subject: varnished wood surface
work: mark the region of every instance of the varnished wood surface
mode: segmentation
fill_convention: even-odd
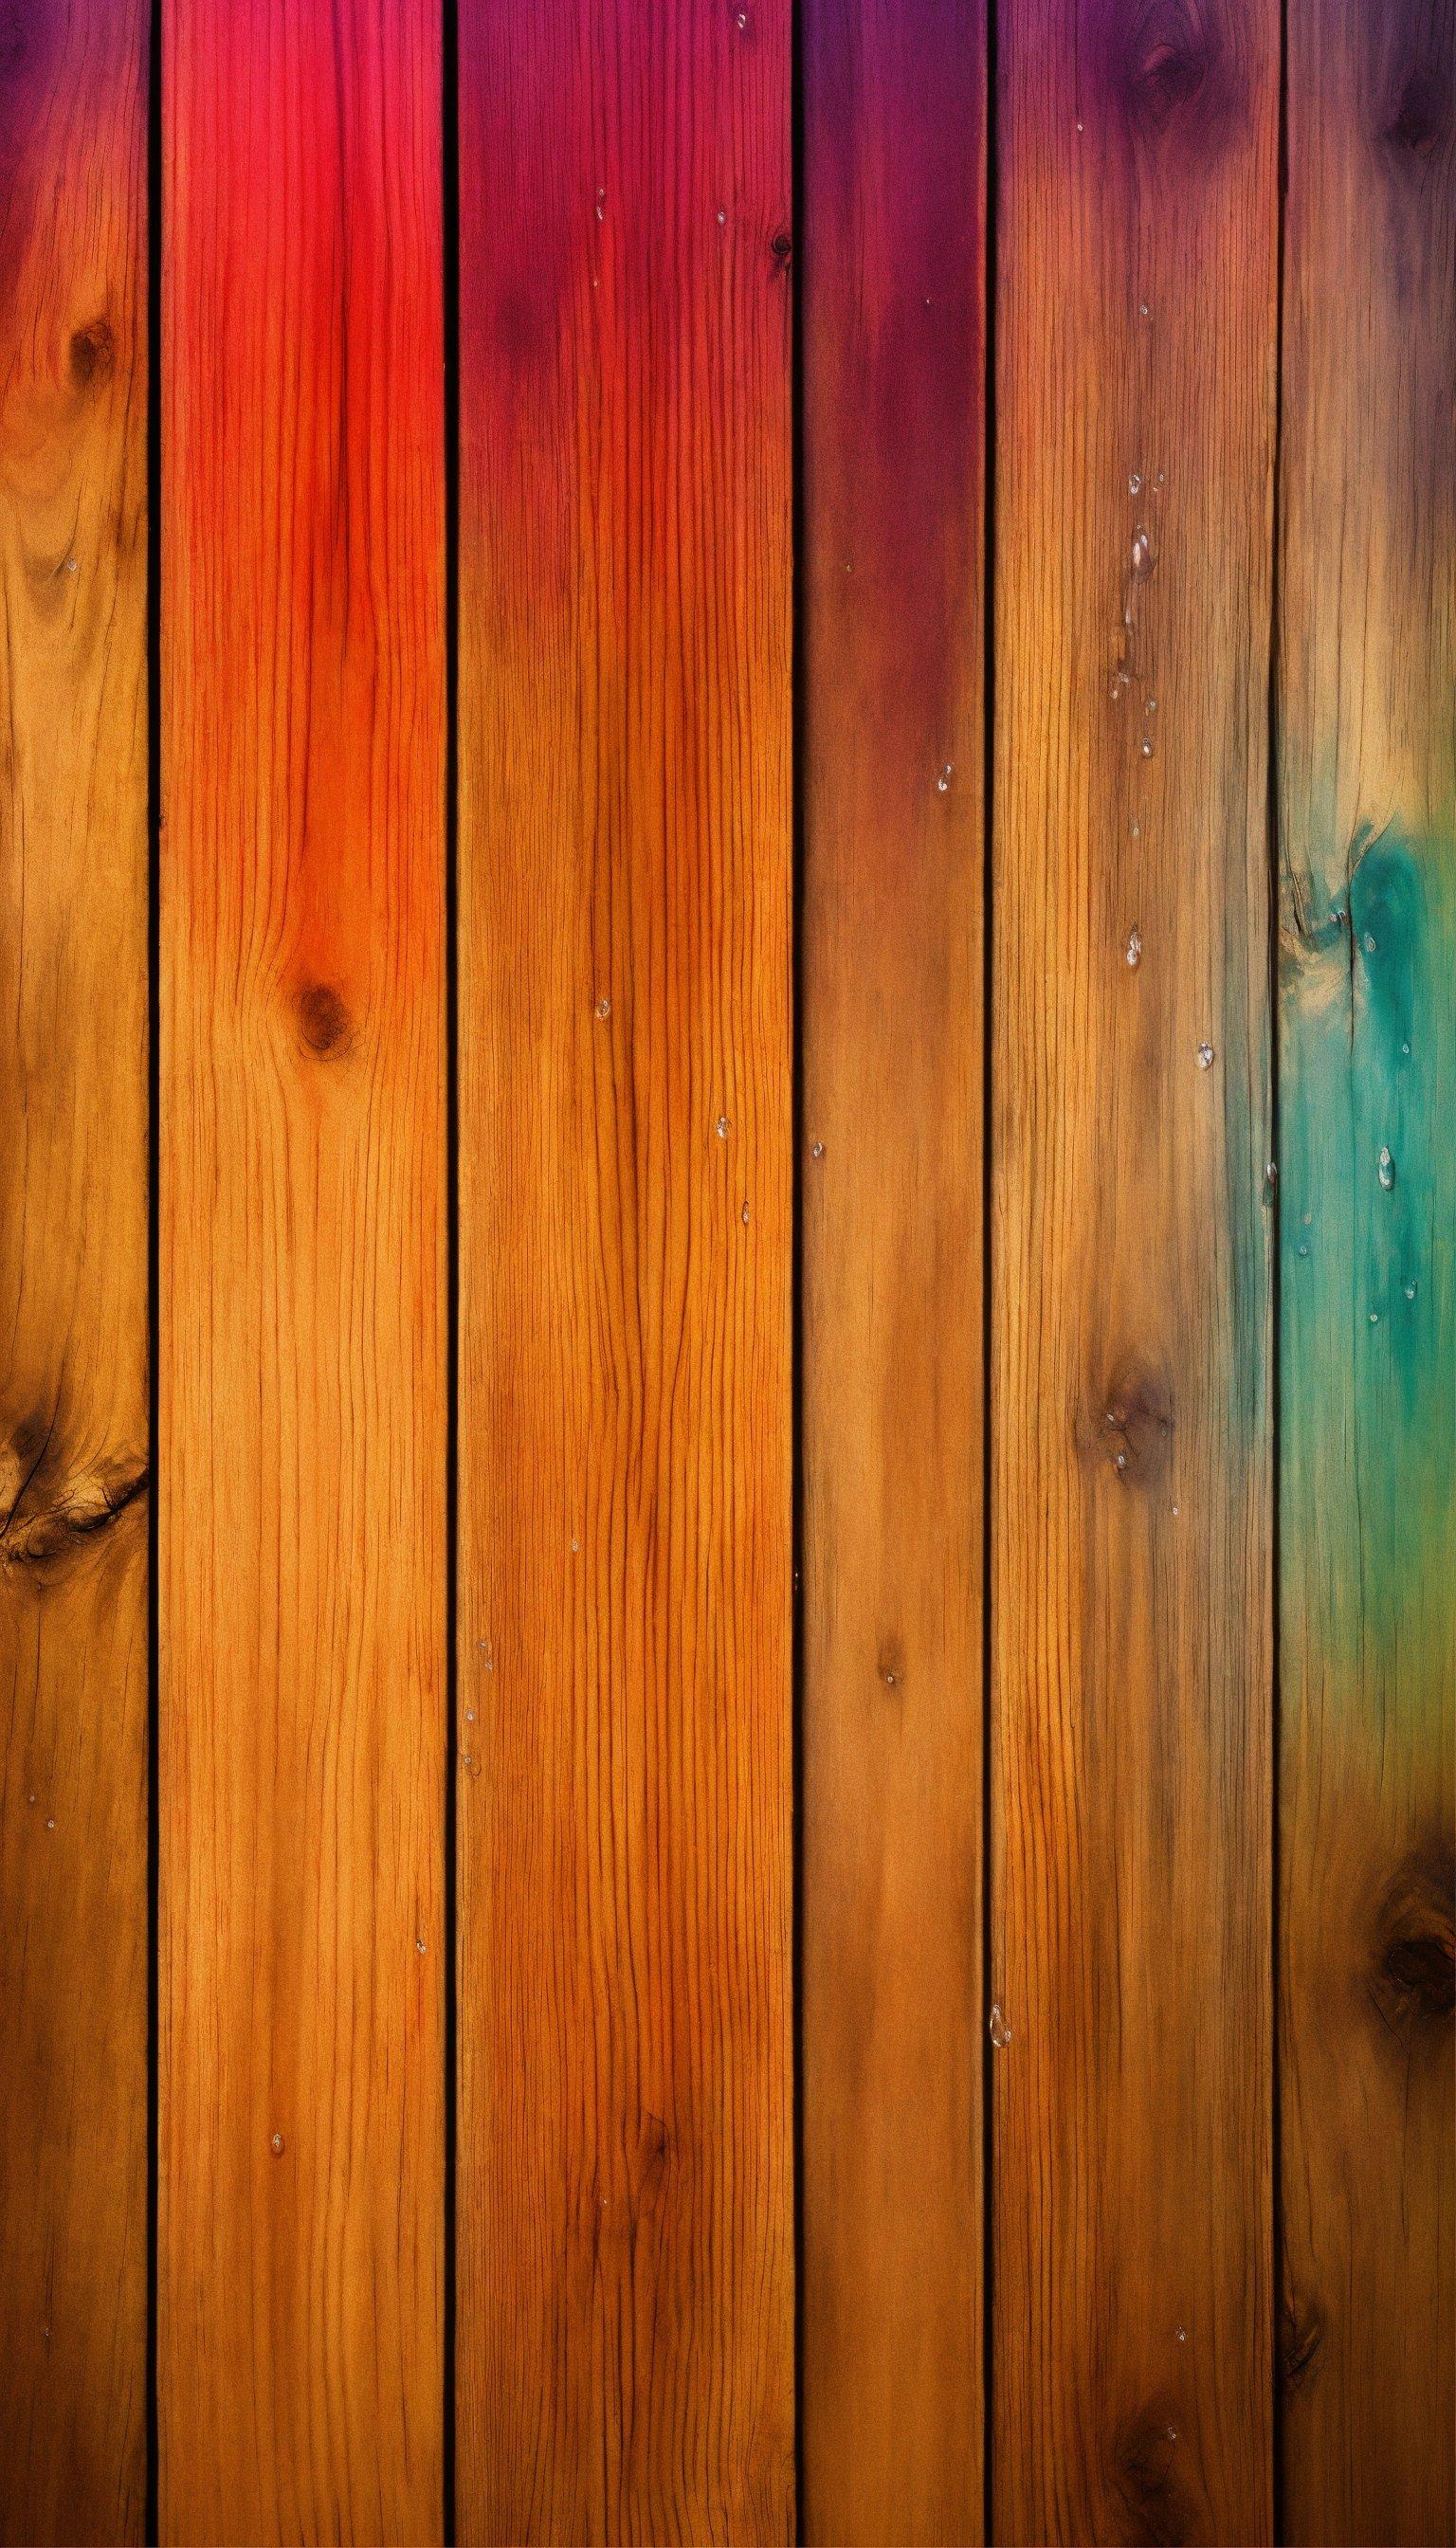
[[[446,1209],[444,989],[445,705],[440,20],[431,0],[239,0],[213,11],[171,0],[165,11],[160,1169],[160,2208],[157,2305],[161,2536],[171,2540],[438,2540],[443,2519]]]
[[[1456,2532],[1456,2083],[1452,2024],[1456,1866],[1456,12],[1447,0],[1352,11],[1335,0],[1290,0],[1283,508],[1278,719],[1282,862],[1281,1090],[1283,1185],[1281,1918],[1285,2443],[1284,2535],[1293,2542],[1444,2543]]]
[[[1195,16],[1025,0],[999,23],[993,1133],[992,1999],[1000,2011],[993,2068],[994,2480],[996,2537],[1013,2541],[1267,2540],[1272,2519],[1270,1301],[1267,744],[1275,376],[1279,22],[1272,0],[1219,0]]]
[[[466,0],[461,12],[461,1427],[458,2534],[464,2540],[787,2540],[793,2525],[793,2227],[790,2025],[790,14],[784,0],[732,10],[643,11],[634,0]]]
[[[146,46],[143,11],[127,0],[80,0],[68,11],[11,11],[0,44],[0,2540],[25,2543],[138,2540],[145,2490],[147,1468],[146,1293]]]
[[[137,0],[0,4],[0,2540],[1445,2542],[1456,2518],[1456,25],[1452,0],[164,0],[148,188],[147,51]],[[157,1859],[147,1867],[147,194],[160,245]],[[447,391],[460,395],[458,1181],[447,1149]],[[451,1203],[459,1223],[457,1617],[449,1616]],[[159,2090],[155,2289],[147,2291],[147,2055]]]
[[[813,2542],[968,2541],[980,2537],[982,2495],[981,1597],[982,715],[985,12],[956,0],[811,0],[803,12],[803,907],[800,971],[804,1463],[802,2015],[804,2534]]]

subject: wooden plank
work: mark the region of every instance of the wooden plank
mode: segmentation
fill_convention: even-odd
[[[75,0],[69,11],[10,11],[0,34],[0,2541],[114,2541],[140,2538],[145,2497],[147,1120],[145,19],[136,0]]]
[[[1452,2031],[1456,1858],[1456,1500],[1451,1489],[1456,1383],[1456,10],[1445,0],[1361,12],[1333,0],[1291,0],[1280,686],[1282,1282],[1281,1781],[1285,2535],[1294,2542],[1446,2542],[1456,2531],[1456,2090]]]
[[[1034,0],[1003,15],[1000,46],[993,1130],[993,1872],[994,2426],[996,2535],[1009,2541],[1267,2540],[1271,2523],[1271,1571],[1267,758],[1275,342],[1279,16],[1273,0],[1223,0],[1194,13],[1110,11],[1097,0]]]
[[[441,30],[434,0],[239,0],[221,13],[172,0],[165,18],[160,1253],[160,2519],[163,2538],[434,2540],[442,2535],[445,1647],[444,449],[442,399]]]
[[[458,2525],[461,2540],[786,2538],[792,2533],[792,2149],[790,2053],[790,12],[786,0],[649,12],[637,0],[463,0],[461,53],[461,1250]]]
[[[804,2531],[812,2542],[969,2541],[981,2537],[982,681],[986,12],[961,0],[811,0],[803,12],[803,1699]]]

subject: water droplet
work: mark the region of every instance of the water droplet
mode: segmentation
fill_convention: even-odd
[[[1404,1287],[1405,1298],[1409,1302],[1412,1302],[1416,1299],[1418,1285],[1415,1279],[1411,1278]]]
[[[1200,1070],[1207,1071],[1212,1067],[1215,1057],[1214,1047],[1208,1043],[1201,1043],[1197,1048],[1197,1062]]]
[[[598,188],[595,203],[595,216],[598,222],[604,221],[605,188]]]
[[[1298,1246],[1297,1253],[1300,1258],[1308,1259],[1311,1251],[1308,1242],[1302,1240]]]
[[[1119,1473],[1125,1473],[1129,1464],[1129,1456],[1126,1449],[1119,1449],[1116,1455],[1115,1465]]]
[[[747,30],[749,23],[749,13],[745,10],[741,10],[737,13],[736,24],[739,32],[744,34]]]
[[[485,1659],[484,1667],[487,1672],[494,1673],[495,1661],[493,1649],[489,1640],[481,1640],[481,1651]]]
[[[1076,125],[1076,130],[1079,135],[1084,132],[1084,125],[1082,120],[1078,119]]]
[[[608,996],[604,994],[597,999],[594,1012],[597,1020],[603,1022],[610,1017],[610,1001]]]
[[[55,1827],[55,1822],[54,1818],[47,1818],[46,1827],[47,1831],[54,1831]]]
[[[937,780],[938,792],[944,793],[949,791],[953,771],[953,765],[947,763],[942,769]]]
[[[477,1721],[477,1711],[473,1706],[466,1709],[466,1718],[468,1723],[473,1724]]]
[[[571,1543],[571,1550],[574,1555],[580,1553],[580,1541],[578,1537],[573,1537]]]
[[[1139,965],[1142,950],[1142,943],[1139,930],[1135,926],[1130,933],[1126,948],[1126,962],[1130,968],[1135,969]]]
[[[1410,1042],[1403,1042],[1401,1048],[1403,1056],[1410,1057],[1411,1048]]]
[[[893,1689],[897,1684],[897,1676],[893,1668],[886,1668],[883,1676],[886,1687]]]
[[[1376,942],[1373,936],[1367,933],[1363,941],[1364,951],[1369,955],[1376,952]]]
[[[1150,716],[1156,713],[1158,704],[1155,697],[1149,697],[1145,704],[1145,713]]]
[[[1150,737],[1144,736],[1140,745],[1141,755],[1144,759],[1150,759],[1153,755],[1154,746]]]
[[[74,555],[68,557],[65,563],[66,572],[71,575],[78,574],[78,561]]]
[[[722,227],[726,226],[727,215],[726,209],[720,207],[717,212],[716,219],[719,226]]]
[[[822,1160],[825,1154],[825,1145],[822,1139],[815,1141],[812,1145],[811,1155],[816,1160]]]
[[[1130,830],[1132,839],[1140,839],[1141,828],[1140,821],[1134,819],[1131,823]]]
[[[1380,1314],[1378,1310],[1372,1309],[1369,1313],[1369,1322],[1372,1327],[1378,1325],[1380,1319]]]
[[[1130,494],[1135,497],[1141,492],[1142,480],[1140,474],[1135,472],[1130,475],[1128,483]]]
[[[425,1956],[426,1950],[425,1941],[421,1936],[416,1939],[416,1953],[421,1956]]]
[[[1279,1172],[1277,1162],[1271,1159],[1266,1162],[1264,1173],[1264,1180],[1266,1188],[1271,1194],[1277,1188]]]
[[[1132,549],[1131,562],[1133,577],[1138,581],[1144,581],[1151,575],[1154,563],[1149,539],[1144,527],[1139,526],[1135,533]]]
[[[1180,1508],[1176,1502],[1171,1504],[1171,1513],[1174,1518],[1178,1517]]]
[[[1175,2330],[1176,2341],[1182,2344],[1187,2342],[1187,2329],[1180,2323]]]
[[[1145,320],[1149,318],[1150,315],[1149,305],[1145,300],[1139,303],[1139,317]]]
[[[727,1139],[730,1129],[730,1123],[726,1115],[720,1115],[717,1119],[715,1129],[719,1139]]]
[[[1005,2048],[1011,2041],[1012,2031],[998,2003],[992,2005],[989,2016],[988,2027],[993,2046],[997,2048]]]
[[[271,2147],[274,2154],[279,2156],[283,2152],[285,2145],[283,2134],[275,2131],[271,2138]]]
[[[1177,2428],[1169,2424],[1166,2428],[1166,2437],[1170,2443],[1176,2442],[1178,2438]]]
[[[1156,475],[1154,482],[1154,487],[1155,491],[1161,491],[1165,484],[1165,473],[1159,471]]]
[[[741,1221],[746,1228],[750,1221],[750,1204],[745,1198],[741,1211]]]
[[[1383,1190],[1388,1192],[1393,1189],[1396,1179],[1395,1164],[1389,1147],[1383,1145],[1380,1151],[1378,1165],[1379,1182]]]

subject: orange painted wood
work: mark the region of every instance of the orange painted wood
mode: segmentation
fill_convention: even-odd
[[[1452,2033],[1456,1869],[1456,744],[1451,713],[1456,667],[1456,13],[1449,0],[1355,11],[1334,0],[1292,0],[1289,16],[1289,150],[1279,722],[1282,875],[1282,2082],[1284,2241],[1284,2536],[1295,2542],[1443,2543],[1456,2534],[1456,2073]]]
[[[996,2536],[1011,2541],[1267,2540],[1272,2520],[1272,1675],[1267,751],[1275,390],[1279,14],[1272,0],[1220,0],[1195,15],[1025,0],[1000,22],[994,960],[992,1935],[993,2063],[993,2463]]]
[[[442,2519],[446,1275],[441,34],[434,0],[170,0],[165,20],[160,1151],[160,2529],[165,2540],[438,2540]]]
[[[813,2542],[970,2541],[982,2535],[982,517],[984,413],[985,11],[954,0],[810,0],[803,11],[803,2450],[805,2535]]]
[[[458,2529],[461,2540],[787,2540],[793,2528],[793,2246],[790,2054],[790,61],[787,0],[728,9],[644,10],[636,0],[463,0],[461,96],[462,423],[460,943],[461,1241]]]
[[[138,2540],[145,2495],[147,1129],[145,22],[131,0],[76,0],[70,11],[13,10],[0,30],[0,2541],[25,2543]]]

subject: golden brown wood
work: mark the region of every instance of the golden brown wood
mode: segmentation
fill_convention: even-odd
[[[985,144],[985,13],[958,0],[809,0],[803,12],[803,2379],[805,2535],[811,2542],[970,2541],[981,2536],[982,466]]]
[[[169,0],[165,25],[160,1214],[160,2521],[164,2539],[424,2541],[441,2537],[445,1682],[444,591],[440,20],[432,0],[239,0],[220,11]]]
[[[1278,11],[1273,0],[1217,0],[1197,14],[1029,0],[1002,15],[1000,43],[993,1135],[993,1994],[1003,2043],[994,2055],[994,2482],[997,2536],[1013,2541],[1267,2540],[1271,2522],[1271,1661],[1266,789],[1277,217]]]
[[[134,2541],[141,2535],[145,2485],[146,1982],[146,583],[145,22],[134,0],[79,0],[67,11],[9,11],[0,33],[0,2541]]]
[[[639,0],[465,0],[461,13],[462,373],[459,2533],[462,2540],[787,2540],[792,2530],[792,2159],[790,2063],[790,212],[788,0],[732,9],[648,9]]]
[[[1286,2536],[1294,2542],[1447,2542],[1456,2532],[1456,2089],[1451,2022],[1456,1870],[1456,10],[1445,0],[1353,10],[1340,0],[1291,0],[1279,729],[1282,860],[1282,2058]]]

